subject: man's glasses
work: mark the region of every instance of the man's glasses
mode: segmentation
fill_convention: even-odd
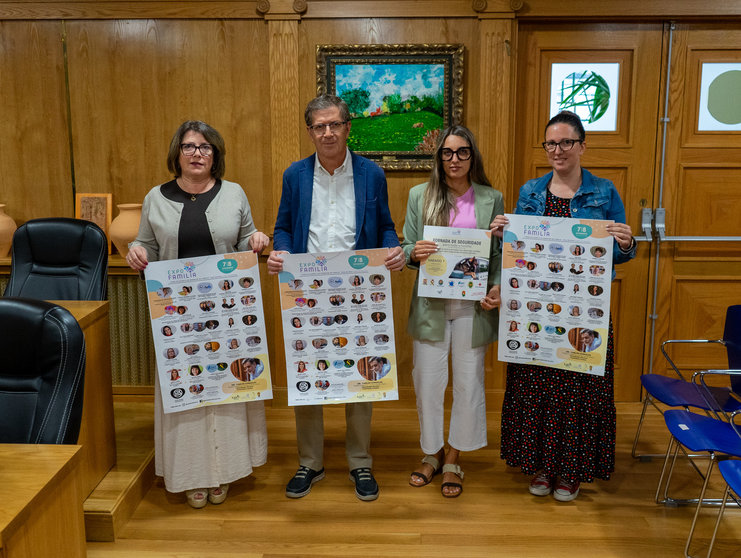
[[[452,160],[453,156],[457,155],[459,161],[465,161],[470,159],[472,155],[472,151],[470,147],[461,147],[460,149],[454,150],[447,148],[443,148],[440,152],[441,159],[444,161],[448,161]]]
[[[213,153],[213,146],[209,144],[196,145],[192,143],[185,143],[180,145],[180,147],[182,154],[187,156],[191,156],[195,154],[197,149],[201,156],[206,157],[210,157]]]
[[[559,142],[549,141],[543,142],[542,145],[545,151],[550,153],[555,152],[556,148],[560,147],[562,151],[570,151],[576,143],[582,143],[584,140],[576,139],[564,139]]]
[[[307,127],[314,135],[319,136],[323,135],[327,127],[330,131],[333,134],[337,133],[341,128],[347,124],[347,121],[335,121],[325,124],[316,124]]]

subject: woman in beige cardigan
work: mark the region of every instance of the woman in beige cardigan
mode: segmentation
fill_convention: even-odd
[[[223,180],[225,147],[223,137],[208,124],[198,121],[185,121],[171,139],[167,162],[174,179],[150,190],[144,201],[139,231],[136,240],[132,242],[126,260],[133,269],[144,270],[149,262],[249,250],[260,252],[269,242],[269,238],[255,227],[246,195],[239,184]],[[186,492],[187,501],[193,508],[203,508],[207,503],[218,504],[224,501],[230,483],[251,474],[254,467],[264,464],[267,453],[267,435],[263,402],[259,401],[196,408],[181,412],[165,414],[162,405],[159,381],[155,378],[155,474],[164,477],[167,492]]]
[[[459,451],[472,451],[487,445],[484,382],[484,358],[487,345],[497,339],[500,271],[500,257],[498,242],[494,238],[490,251],[488,293],[482,301],[450,300],[417,296],[417,281],[414,287],[407,330],[413,338],[414,362],[413,375],[421,433],[420,442],[424,457],[421,465],[411,474],[410,485],[420,487],[430,483],[433,476],[442,470],[443,478],[441,491],[444,497],[458,497],[462,491],[463,472],[458,464]],[[424,225],[488,229],[492,218],[504,211],[502,194],[491,187],[483,168],[482,160],[472,133],[463,126],[454,126],[441,132],[435,155],[435,163],[429,182],[416,186],[409,192],[403,246],[408,266],[418,269],[421,262],[438,249],[434,242],[422,239]],[[444,447],[444,395],[448,380],[448,357],[452,359],[453,383],[453,403],[450,422],[447,452]]]

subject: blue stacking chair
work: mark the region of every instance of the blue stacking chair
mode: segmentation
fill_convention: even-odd
[[[649,403],[660,411],[656,401],[670,407],[681,407],[687,410],[694,407],[710,413],[715,405],[726,414],[741,409],[741,402],[731,396],[732,392],[741,393],[741,376],[731,376],[731,387],[707,387],[712,394],[712,405],[709,404],[705,393],[701,392],[699,386],[684,376],[667,353],[667,346],[674,344],[715,344],[725,347],[729,369],[741,369],[741,305],[734,305],[727,308],[723,338],[716,340],[668,340],[662,343],[661,352],[676,374],[677,378],[656,374],[642,374],[641,382],[646,392],[643,406],[632,449],[632,457],[649,458],[657,455],[636,455],[636,449]]]
[[[741,437],[732,419],[741,411],[736,411],[727,417],[718,404],[713,402],[713,392],[706,383],[705,376],[727,375],[741,377],[741,370],[709,370],[696,373],[693,377],[693,382],[706,400],[705,405],[715,417],[678,409],[668,410],[664,413],[664,419],[671,435],[656,493],[656,502],[671,505],[697,503],[696,508],[685,547],[685,556],[689,557],[689,549],[701,507],[712,502],[705,498],[707,488],[715,462],[734,458],[741,458]],[[703,482],[699,497],[695,499],[678,500],[669,496],[669,486],[680,446],[695,453],[703,452],[708,457],[708,465],[704,473],[691,461],[693,465],[703,478]],[[741,402],[737,394],[732,393],[731,397]],[[724,465],[723,469],[732,469],[736,467]],[[663,488],[663,498],[660,497]]]
[[[729,460],[718,463],[719,470],[726,482],[726,487],[721,505],[708,551],[707,557],[710,558],[715,541],[717,533],[726,505],[729,496],[735,492],[735,497],[732,496],[737,505],[741,505],[739,501],[741,498],[741,460]]]

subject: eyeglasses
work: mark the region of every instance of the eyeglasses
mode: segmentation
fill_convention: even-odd
[[[209,157],[213,155],[213,146],[209,144],[196,145],[191,143],[185,143],[180,145],[180,147],[182,154],[187,156],[191,156],[195,154],[197,149],[201,156],[205,157]]]
[[[456,150],[452,150],[448,148],[443,148],[440,152],[441,159],[444,161],[448,161],[452,160],[453,156],[457,154],[459,161],[465,161],[470,159],[472,155],[472,151],[470,147],[462,147]]]
[[[550,153],[555,151],[557,147],[560,147],[562,151],[570,151],[576,143],[583,143],[583,140],[579,139],[564,139],[559,142],[549,141],[543,142],[542,145],[545,151]]]
[[[312,125],[307,127],[313,134],[319,136],[325,133],[326,128],[329,128],[330,132],[333,134],[337,133],[342,127],[348,123],[347,121],[335,121],[325,124],[318,124]]]

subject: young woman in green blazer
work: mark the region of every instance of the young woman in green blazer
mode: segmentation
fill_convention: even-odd
[[[477,301],[418,297],[415,281],[407,330],[413,338],[414,360],[413,375],[421,433],[420,442],[424,457],[421,465],[411,474],[410,485],[420,487],[430,483],[433,476],[443,470],[442,494],[446,497],[458,497],[462,491],[463,472],[458,464],[459,451],[472,451],[487,445],[484,382],[484,358],[487,345],[497,339],[500,271],[500,253],[497,239],[493,239],[489,257],[488,293],[484,299]],[[488,229],[494,217],[504,212],[502,193],[491,187],[483,168],[482,158],[471,132],[463,126],[452,126],[441,133],[435,153],[435,165],[428,182],[412,188],[409,195],[402,245],[408,266],[418,270],[421,262],[438,249],[434,242],[422,239],[425,225]],[[453,403],[450,422],[447,452],[444,447],[444,395],[448,380],[448,357],[452,359],[453,381]]]

